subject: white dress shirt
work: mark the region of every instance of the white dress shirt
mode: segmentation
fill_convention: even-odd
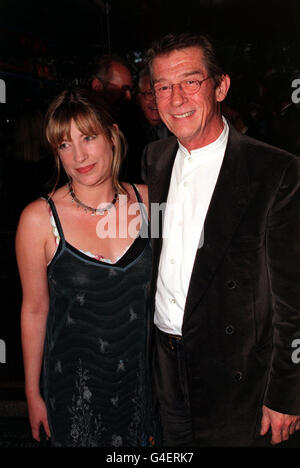
[[[166,333],[182,335],[182,323],[186,299],[191,275],[197,250],[203,245],[205,238],[205,232],[203,232],[204,222],[219,173],[227,144],[229,128],[224,117],[224,128],[218,139],[206,146],[189,152],[186,148],[179,144],[172,172],[163,227],[163,241],[158,274],[154,322],[159,329]]]

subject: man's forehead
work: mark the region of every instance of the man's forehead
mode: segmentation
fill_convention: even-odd
[[[109,80],[114,81],[123,81],[127,82],[131,84],[132,80],[131,72],[129,70],[126,66],[118,62],[113,61],[110,68],[109,73]]]
[[[204,56],[204,55],[202,47],[198,46],[188,46],[190,47],[186,47],[172,50],[168,52],[165,52],[158,55],[153,59],[153,64],[158,59],[162,59],[175,60],[179,58],[177,57],[180,57],[188,59],[193,58],[198,59],[203,62]]]
[[[152,64],[152,69],[153,75],[166,63],[166,70],[172,69],[169,67],[174,67],[178,66],[179,68],[183,65],[187,66],[191,66],[193,68],[193,72],[197,71],[201,72],[206,69],[206,65],[202,48],[197,46],[187,47],[188,48],[176,49],[159,55],[154,58]],[[187,72],[190,70],[186,70]]]
[[[151,88],[151,84],[150,77],[149,75],[145,75],[141,77],[139,81],[139,88],[142,90],[146,89]]]

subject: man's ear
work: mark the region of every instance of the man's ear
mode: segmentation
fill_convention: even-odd
[[[91,86],[93,90],[98,91],[103,91],[103,84],[98,78],[94,78],[91,83]]]
[[[230,79],[229,75],[225,74],[227,75],[222,75],[220,84],[219,85],[216,89],[216,98],[218,102],[221,102],[225,99],[229,89],[230,85]]]

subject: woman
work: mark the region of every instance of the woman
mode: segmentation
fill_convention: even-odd
[[[38,442],[41,424],[54,446],[149,446],[154,444],[153,420],[150,408],[146,370],[146,295],[151,262],[151,256],[144,205],[147,205],[147,191],[144,185],[135,186],[119,182],[118,177],[122,156],[122,135],[100,97],[89,91],[78,89],[61,93],[51,104],[46,117],[46,136],[54,151],[58,167],[62,164],[70,183],[54,191],[45,199],[38,199],[25,208],[20,218],[16,239],[16,251],[23,292],[21,319],[26,393],[33,436]],[[43,399],[38,386],[43,362]]]

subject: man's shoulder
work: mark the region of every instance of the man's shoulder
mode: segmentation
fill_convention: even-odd
[[[149,183],[149,176],[154,173],[159,172],[167,167],[170,161],[174,160],[175,156],[178,146],[178,142],[176,137],[172,135],[172,136],[155,141],[148,144],[145,148],[144,153],[142,159],[142,178],[145,183]]]
[[[262,164],[262,165],[269,164],[288,165],[293,162],[297,165],[300,164],[300,158],[297,156],[283,149],[254,138],[231,129],[229,135],[227,149],[229,150],[233,148],[239,151],[239,155],[246,158],[251,165],[252,162],[255,166]]]
[[[177,138],[173,135],[169,136],[169,137],[157,140],[152,142],[146,145],[145,152],[150,154],[154,154],[154,155],[162,152],[163,151],[167,151],[175,149],[178,145],[178,143]]]

